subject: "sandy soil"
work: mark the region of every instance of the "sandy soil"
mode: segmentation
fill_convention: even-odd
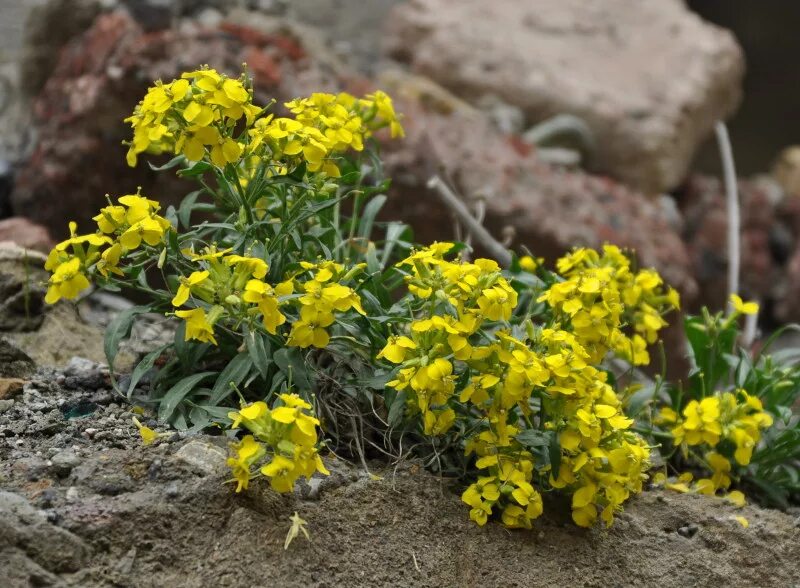
[[[0,413],[0,548],[0,564],[11,586],[540,586],[567,585],[592,586],[787,586],[800,583],[800,522],[790,515],[749,506],[738,510],[720,500],[650,490],[632,501],[611,529],[580,530],[571,523],[564,505],[551,503],[532,531],[510,532],[493,523],[482,529],[471,524],[450,482],[429,475],[413,464],[404,464],[395,471],[375,469],[379,480],[345,463],[327,458],[334,475],[298,489],[292,496],[280,496],[257,482],[248,492],[236,496],[226,481],[223,438],[172,434],[150,447],[141,446],[126,406],[109,390],[107,376],[99,366],[77,362],[63,372],[39,371],[20,397]],[[312,542],[300,536],[284,551],[283,544],[294,511],[307,520]],[[744,529],[735,518],[744,515],[751,525]]]

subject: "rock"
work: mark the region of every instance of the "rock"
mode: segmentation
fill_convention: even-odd
[[[4,338],[0,337],[0,377],[21,378],[28,377],[32,375],[36,367],[33,361],[26,353]]]
[[[76,502],[80,496],[80,492],[76,486],[70,486],[67,490],[65,497],[68,502]]]
[[[58,476],[63,478],[69,475],[73,468],[77,467],[81,462],[81,458],[73,452],[68,450],[64,450],[54,455],[50,459],[53,469]]]
[[[800,197],[800,146],[790,146],[783,150],[780,154],[772,170],[772,175],[787,195],[795,198]]]
[[[689,301],[697,295],[697,287],[691,274],[688,253],[667,212],[657,202],[610,179],[577,171],[567,171],[541,162],[533,148],[494,130],[486,117],[439,89],[431,92],[429,81],[419,85],[416,78],[394,77],[380,82],[395,97],[400,111],[406,114],[406,140],[383,145],[386,174],[393,178],[384,218],[401,218],[414,228],[416,240],[424,243],[453,237],[451,215],[436,195],[426,188],[427,179],[437,173],[448,180],[474,211],[481,201],[485,211],[485,226],[498,238],[509,234],[511,247],[523,246],[551,261],[577,245],[598,247],[607,242],[633,249],[641,267],[653,266]]]
[[[697,279],[703,297],[696,302],[714,309],[720,309],[725,306],[728,294],[727,274],[728,262],[727,230],[728,224],[724,190],[719,179],[695,175],[689,178],[680,195],[684,220],[683,236],[688,248],[692,265],[692,273]],[[740,180],[738,184],[741,207],[741,295],[746,298],[764,301],[773,297],[775,288],[783,271],[775,255],[776,251],[771,245],[771,236],[776,225],[776,204],[768,185],[755,180]]]
[[[697,147],[712,130],[714,122],[731,116],[740,101],[744,66],[742,52],[731,33],[704,22],[678,0],[659,1],[617,0],[589,6],[579,0],[539,0],[523,3],[513,0],[500,0],[491,4],[491,11],[482,0],[414,0],[398,5],[389,19],[387,49],[391,55],[409,63],[414,71],[428,76],[462,96],[476,99],[489,92],[523,109],[530,123],[536,123],[558,112],[576,115],[588,123],[602,149],[597,150],[594,167],[646,192],[660,192],[675,186],[683,179]]]
[[[677,533],[682,536],[691,539],[697,533],[699,529],[698,525],[692,523],[687,525],[679,527],[677,530]]]
[[[101,2],[97,0],[49,0],[31,9],[25,26],[24,43],[21,58],[20,70],[25,73],[20,76],[22,93],[28,97],[32,97],[39,92],[46,82],[57,62],[60,50],[68,40],[86,29],[101,9]]]
[[[84,566],[90,554],[90,549],[81,539],[68,531],[52,525],[42,513],[31,506],[22,496],[9,492],[0,492],[0,563],[10,558],[14,565],[7,567],[3,566],[4,578],[6,573],[18,576],[27,576],[28,582],[21,584],[12,581],[11,585],[57,585],[60,583],[50,574],[75,572]]]
[[[46,228],[27,219],[22,217],[13,217],[0,220],[0,242],[5,241],[10,241],[23,248],[36,250],[46,254],[53,247],[54,243],[49,233]]]
[[[66,44],[45,87],[36,97],[33,104],[33,123],[38,139],[29,158],[20,166],[12,199],[13,210],[48,228],[56,238],[66,235],[68,219],[77,221],[81,231],[95,230],[91,218],[106,203],[105,196],[109,192],[114,197],[133,192],[140,185],[143,193],[159,199],[164,207],[177,203],[193,187],[173,174],[153,172],[144,160],[133,170],[126,165],[123,141],[130,139],[130,127],[123,122],[156,78],[169,80],[198,65],[208,63],[229,74],[238,74],[244,61],[255,78],[256,97],[262,104],[274,97],[279,103],[305,93],[335,88],[341,85],[337,72],[322,69],[317,59],[309,59],[306,49],[292,29],[256,30],[252,24],[257,20],[247,13],[239,19],[247,24],[236,24],[228,19],[215,28],[193,27],[160,30],[148,33],[124,10],[99,15],[89,29]]]
[[[192,440],[181,447],[175,454],[174,458],[191,466],[196,470],[207,476],[218,474],[226,469],[226,464],[227,456],[224,450],[210,443],[206,442]]]
[[[89,359],[81,357],[72,357],[63,370],[67,376],[82,377],[86,377],[99,371],[100,371],[101,367],[99,364]]]
[[[98,390],[97,397],[91,399],[96,404],[100,404],[100,392],[98,389],[107,384],[108,378],[108,371],[106,367],[89,359],[78,357],[73,357],[69,361],[64,369],[65,379],[64,386],[71,389],[81,389]],[[102,397],[106,405],[111,401],[111,397],[105,390]]]
[[[4,400],[0,400],[0,414],[4,413],[13,407],[14,403],[14,399],[2,399]]]
[[[0,378],[0,399],[4,400],[14,398],[22,393],[24,385],[27,381],[19,378]]]
[[[8,217],[12,214],[11,208],[10,195],[13,189],[14,177],[12,168],[8,161],[4,159],[0,159],[0,219]]]
[[[45,284],[49,275],[43,269],[45,257],[42,253],[31,249],[25,249],[10,241],[0,241],[0,331],[12,331],[17,332],[34,330],[40,327],[44,319],[45,309],[44,299],[46,292]]]
[[[0,491],[0,513],[14,515],[26,521],[37,521],[41,516],[38,510],[33,507],[25,498],[12,492]]]

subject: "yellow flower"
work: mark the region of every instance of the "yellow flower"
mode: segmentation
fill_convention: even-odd
[[[49,280],[49,286],[44,300],[49,304],[54,304],[63,297],[67,299],[74,299],[81,291],[90,286],[90,282],[82,272],[81,261],[76,257],[72,257],[67,261],[60,264],[55,270]]]
[[[717,444],[722,433],[722,427],[718,421],[720,414],[719,401],[718,397],[708,397],[699,401],[693,400],[688,403],[683,412],[685,419],[682,425],[682,434],[677,434],[674,428],[673,433],[678,441],[684,437],[688,445],[697,445],[704,442],[713,447]]]
[[[232,446],[236,452],[236,456],[227,458],[227,465],[232,469],[234,477],[237,482],[236,492],[247,489],[251,475],[251,468],[253,464],[265,454],[265,448],[259,443],[255,439],[252,435],[248,435],[243,438],[241,442]]]
[[[172,305],[176,307],[182,306],[188,299],[191,292],[191,288],[204,282],[210,275],[208,271],[195,271],[187,278],[181,277],[181,281],[176,294],[172,300]]]
[[[413,350],[417,348],[416,342],[405,336],[391,336],[386,345],[377,356],[377,358],[384,358],[395,364],[402,363],[405,359],[408,350]]]
[[[451,408],[441,411],[426,411],[424,417],[424,433],[427,435],[443,435],[451,428],[455,421],[455,412]]]
[[[741,297],[734,293],[730,294],[730,302],[733,307],[735,314],[754,315],[759,312],[759,307],[758,303],[753,301],[749,302],[744,302]]]
[[[153,443],[160,435],[150,428],[144,425],[135,417],[132,418],[133,422],[137,427],[140,435],[142,439],[144,445],[149,445]]]
[[[185,340],[195,339],[204,342],[208,342],[217,345],[214,335],[213,326],[207,320],[206,314],[204,310],[200,308],[182,311],[176,311],[175,315],[186,320],[186,327]]]
[[[164,233],[171,227],[170,223],[162,217],[156,216],[145,218],[135,223],[120,236],[119,241],[126,249],[131,250],[138,248],[143,241],[150,246],[155,246],[162,242]]]
[[[524,271],[531,273],[535,272],[539,265],[536,259],[530,256],[526,255],[519,258],[519,262],[520,268]]]
[[[289,492],[293,489],[297,476],[294,475],[295,465],[293,461],[278,454],[266,465],[261,468],[261,473],[270,478],[270,484],[273,489],[278,492],[283,493]]]
[[[733,504],[738,507],[743,507],[746,503],[746,499],[744,494],[741,491],[735,490],[726,495],[724,498]]]

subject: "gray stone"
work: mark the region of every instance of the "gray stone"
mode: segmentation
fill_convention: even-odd
[[[84,377],[95,372],[100,371],[101,366],[92,360],[80,357],[72,357],[69,361],[64,369],[64,373],[68,376]]]
[[[14,403],[14,399],[3,399],[5,400],[0,400],[0,414],[4,413],[13,407]]]
[[[225,470],[227,457],[226,452],[219,447],[207,442],[192,440],[181,447],[175,454],[175,458],[191,466],[196,470],[206,475],[212,475],[217,474]]]
[[[710,134],[716,121],[730,117],[740,102],[744,62],[741,50],[731,33],[703,21],[679,0],[612,0],[593,4],[578,0],[496,0],[489,9],[483,0],[412,0],[397,6],[388,21],[387,47],[391,55],[409,63],[415,72],[427,75],[469,101],[493,92],[506,102],[521,107],[532,124],[558,113],[574,114],[587,122],[600,146],[593,166],[645,192],[662,192],[682,182],[699,144]]]
[[[6,339],[0,337],[0,377],[21,378],[26,378],[33,374],[36,366],[32,359],[26,353]]]
[[[50,460],[54,471],[59,477],[65,477],[69,475],[73,468],[77,467],[81,462],[81,458],[73,452],[69,450],[64,450],[52,456]]]

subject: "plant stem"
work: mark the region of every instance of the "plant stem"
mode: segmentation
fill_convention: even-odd
[[[463,203],[437,174],[429,179],[427,184],[428,188],[436,191],[442,201],[456,216],[476,238],[489,254],[499,262],[501,266],[508,268],[511,264],[512,257],[508,250],[489,233],[472,215]]]

